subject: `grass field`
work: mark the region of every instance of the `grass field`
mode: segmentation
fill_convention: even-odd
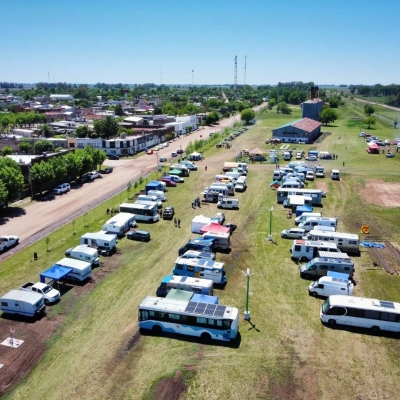
[[[382,116],[391,120],[392,121],[396,121],[400,124],[400,110],[398,109],[392,109],[382,106],[376,104],[372,104],[372,105],[375,110],[374,116]],[[357,109],[363,110],[366,103],[358,102],[354,100],[352,100],[353,106]],[[398,133],[397,129],[393,130],[395,135],[396,134],[397,134],[396,138],[400,136],[400,132]],[[362,100],[370,101],[374,102],[377,100],[371,100],[368,98],[362,98]]]
[[[214,204],[202,206],[201,210],[191,210],[191,202],[222,168],[225,150],[212,148],[206,154],[206,161],[199,163],[199,171],[186,178],[184,184],[168,192],[168,203],[177,209],[177,217],[182,220],[182,229],[175,228],[169,220],[139,227],[150,230],[152,237],[151,243],[128,242],[125,238],[119,241],[120,253],[103,260],[109,272],[98,276],[94,289],[78,296],[71,289],[51,311],[52,315],[64,313],[57,331],[48,342],[44,357],[30,375],[4,397],[11,399],[146,399],[177,398],[180,389],[184,399],[392,399],[397,398],[400,387],[400,347],[398,338],[389,335],[373,336],[364,331],[326,328],[319,321],[321,301],[308,296],[307,288],[310,282],[300,279],[297,264],[290,260],[289,248],[292,242],[280,238],[279,233],[294,223],[287,220],[285,210],[276,203],[276,193],[269,188],[274,165],[254,164],[249,166],[248,191],[236,195],[240,201],[240,211],[226,211],[227,219],[239,226],[232,238],[232,253],[217,256],[226,266],[228,283],[224,290],[215,290],[221,303],[238,307],[242,318],[245,307],[245,278],[241,271],[249,267],[254,274],[250,283],[250,305],[253,327],[241,318],[239,344],[232,346],[220,343],[204,345],[195,340],[137,335],[137,307],[145,295],[153,295],[161,279],[170,273],[179,247],[195,234],[190,234],[190,221],[197,214],[212,216],[217,210]],[[362,115],[362,108],[354,108],[350,105],[339,109],[340,117],[334,126],[322,127],[328,133],[320,144],[297,146],[306,151],[312,148],[327,150],[339,155],[338,161],[324,161],[327,169],[336,168],[341,169],[342,181],[333,182],[327,177],[328,196],[324,201],[323,212],[325,216],[338,216],[340,230],[357,233],[364,222],[370,223],[373,234],[390,233],[390,239],[400,244],[400,226],[399,209],[384,209],[364,201],[357,191],[371,178],[399,182],[400,156],[393,159],[366,154],[364,141],[358,137],[359,128],[351,118]],[[125,193],[75,222],[75,229],[70,225],[50,235],[49,253],[44,240],[4,262],[0,270],[0,289],[2,293],[38,276],[39,272],[63,256],[63,251],[77,242],[82,233],[99,229],[107,217],[104,210],[125,200]],[[366,251],[361,251],[361,257],[356,258],[356,295],[377,297],[384,300],[400,301],[399,290],[400,276],[391,276],[382,270],[371,269],[371,262]],[[258,123],[232,142],[234,150],[258,147],[269,150],[264,138],[271,137],[271,128],[301,117],[297,108],[289,118],[271,111],[258,115]],[[394,129],[378,120],[375,133],[382,138],[391,137]],[[269,210],[274,206],[272,230],[275,244],[268,242],[269,226]],[[158,392],[161,383],[175,388],[175,392]],[[33,251],[39,251],[40,264],[31,260]]]

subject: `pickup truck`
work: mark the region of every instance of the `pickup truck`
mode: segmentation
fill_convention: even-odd
[[[18,245],[19,241],[19,240],[18,236],[0,236],[0,252],[6,251],[14,246]]]
[[[35,292],[41,294],[44,298],[44,303],[47,305],[53,303],[54,303],[60,299],[60,292],[47,284],[39,282],[36,283],[28,282],[27,283],[22,286],[21,286],[20,290],[26,291],[30,291]]]

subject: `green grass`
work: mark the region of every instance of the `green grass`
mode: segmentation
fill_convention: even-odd
[[[109,272],[97,280],[94,290],[77,297],[74,289],[67,293],[53,312],[67,312],[60,326],[48,343],[44,358],[29,376],[8,394],[7,398],[112,398],[151,399],[156,385],[161,379],[173,377],[179,370],[188,386],[184,399],[302,398],[341,399],[368,398],[377,395],[382,398],[396,398],[400,385],[397,378],[400,373],[398,340],[326,328],[319,321],[320,301],[309,297],[307,292],[308,282],[299,278],[298,267],[289,257],[291,241],[280,239],[279,232],[294,222],[286,220],[286,211],[276,203],[276,192],[269,188],[274,165],[256,164],[249,166],[248,191],[237,195],[241,206],[240,211],[226,211],[227,219],[239,225],[232,238],[232,254],[217,256],[225,264],[228,277],[227,288],[216,291],[221,303],[237,306],[242,317],[245,306],[245,278],[241,271],[250,268],[253,273],[250,283],[250,310],[256,329],[251,329],[248,323],[241,321],[241,342],[238,348],[226,346],[204,346],[195,342],[148,336],[141,337],[137,346],[128,351],[123,350],[137,330],[137,307],[143,297],[153,293],[163,276],[170,273],[180,245],[195,235],[190,233],[190,221],[196,214],[213,215],[217,210],[215,205],[205,205],[199,210],[192,210],[190,203],[221,169],[225,150],[212,147],[206,153],[207,161],[213,156],[222,159],[218,166],[208,164],[208,172],[201,168],[175,189],[169,189],[167,203],[175,206],[183,229],[174,228],[169,220],[140,227],[151,231],[152,241],[147,244],[119,240],[120,254],[103,260]],[[331,133],[319,144],[300,147],[306,151],[311,147],[339,154],[338,161],[325,161],[326,168],[340,168],[342,176],[341,182],[333,182],[325,177],[329,190],[323,209],[324,215],[338,215],[341,230],[358,233],[361,224],[379,219],[379,230],[391,233],[393,240],[400,240],[399,209],[383,209],[365,202],[359,197],[358,190],[371,178],[400,182],[400,176],[391,172],[398,170],[400,156],[390,160],[383,156],[366,154],[364,141],[358,137],[359,127],[348,125],[352,116],[361,114],[361,110],[348,106],[339,108],[340,120],[322,130]],[[82,220],[77,220],[74,236],[70,225],[50,235],[51,252],[46,252],[45,243],[41,242],[4,262],[0,271],[0,288],[3,292],[33,277],[62,256],[64,250],[77,242],[77,238],[89,229],[98,229],[107,217],[104,211],[110,205],[104,205],[86,217],[89,227],[85,228]],[[370,261],[365,251],[356,260],[356,294],[400,301],[398,290],[400,277],[368,269]],[[290,117],[272,112],[258,114],[259,123],[233,141],[234,149],[259,147],[269,151],[264,139],[271,136],[271,129],[288,121],[300,118],[300,111],[295,109]],[[270,212],[266,209],[273,206],[273,237],[277,244],[268,242]],[[388,125],[378,122],[376,130],[381,137],[390,132]],[[39,251],[39,263],[31,260],[32,252]],[[118,197],[108,203],[119,204]]]

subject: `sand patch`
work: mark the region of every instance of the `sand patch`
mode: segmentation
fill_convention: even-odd
[[[394,208],[395,207],[400,207],[400,183],[396,183],[386,182],[379,180],[372,179],[367,181],[365,187],[359,190],[360,195],[366,202],[386,207]]]

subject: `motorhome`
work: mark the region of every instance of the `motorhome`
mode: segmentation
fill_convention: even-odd
[[[318,212],[304,212],[299,216],[295,218],[295,224],[298,225],[303,222],[309,217],[321,217],[322,215],[322,213]]]
[[[294,180],[290,179],[285,181],[284,182],[281,187],[284,188],[303,188],[304,184],[302,183],[298,180]]]
[[[318,251],[333,252],[340,252],[335,243],[332,243],[317,241],[294,240],[291,249],[290,248],[291,258],[295,260],[306,261],[311,260],[317,256]]]
[[[241,168],[245,171],[247,172],[248,171],[247,164],[242,162],[225,162],[223,167],[223,171],[230,171],[235,168]]]
[[[111,234],[115,234],[119,238],[123,237],[132,227],[136,225],[135,215],[130,213],[120,213],[113,215],[113,217],[106,222],[102,227],[102,231]],[[147,195],[143,197],[148,197]]]
[[[148,196],[155,197],[160,201],[164,202],[165,200],[166,202],[166,196],[164,191],[154,190],[149,190],[147,193]]]
[[[218,186],[222,187],[226,187],[229,196],[230,195],[234,195],[234,184],[231,182],[218,182],[211,185],[214,187],[218,187]]]
[[[323,191],[321,190],[316,189],[300,188],[299,189],[295,188],[281,188],[281,187],[276,190],[277,196],[277,203],[278,203],[282,204],[289,195],[304,195],[312,198],[312,205],[320,205],[322,204],[323,196]]]
[[[348,274],[351,278],[354,273],[354,263],[350,260],[343,260],[335,258],[324,258],[316,257],[300,267],[300,275],[302,278],[309,279],[320,276],[326,276],[329,270],[331,271]]]
[[[242,176],[241,175],[239,172],[235,172],[229,171],[225,173],[225,176],[232,177],[237,183],[238,179]]]
[[[324,276],[309,285],[309,295],[316,297],[323,297],[325,298],[331,295],[344,295],[351,296],[353,293],[353,288],[354,286],[348,275],[346,274],[330,271],[329,270],[327,276]]]
[[[313,227],[313,230],[319,231],[334,232],[336,231],[336,229],[335,227],[319,225],[317,225]]]
[[[156,202],[158,208],[162,208],[162,200],[160,200],[157,196],[151,195],[139,195],[137,198],[138,201],[145,201]]]
[[[290,161],[292,157],[292,153],[287,151],[284,151],[283,154],[283,159],[287,161]]]
[[[208,295],[213,296],[213,281],[209,279],[204,279],[185,276],[169,275],[164,277],[156,291],[156,296],[161,297],[165,297],[171,289],[178,289],[200,294]]]
[[[236,179],[234,177],[226,175],[220,175],[220,174],[215,176],[214,181],[216,183],[223,183],[228,182],[232,183],[236,182]]]
[[[76,279],[80,281],[84,281],[91,276],[92,270],[91,264],[89,262],[81,261],[76,259],[68,258],[64,258],[60,260],[54,265],[64,267],[71,268],[71,272],[68,273],[67,277],[69,278]]]
[[[359,254],[360,250],[359,249],[360,240],[359,242],[359,235],[341,232],[336,232],[316,230],[314,229],[309,232],[307,236],[307,240],[317,240],[322,241],[331,242],[335,243],[340,250],[346,252]]]
[[[233,209],[238,210],[239,208],[239,200],[237,199],[224,198],[219,201],[218,200],[217,206],[218,208],[227,209]]]
[[[210,202],[218,202],[219,196],[220,194],[223,198],[228,196],[228,190],[227,186],[215,185],[214,184],[209,187],[203,192],[204,198],[205,201]]]
[[[96,267],[100,265],[98,249],[85,245],[79,245],[75,247],[67,249],[65,252],[65,256],[68,257],[91,263],[92,267]]]
[[[117,235],[113,234],[108,234],[103,231],[93,233],[87,233],[80,237],[80,244],[84,244],[98,249],[102,255],[110,256],[116,252],[116,247]]]
[[[31,317],[43,315],[45,311],[44,297],[42,294],[31,291],[17,290],[11,290],[5,295],[1,297],[0,302],[0,308],[3,313],[8,314],[16,314]]]
[[[321,226],[327,226],[336,228],[337,226],[337,218],[317,217],[308,217],[305,221],[299,224],[298,226],[304,229],[309,232],[309,231],[313,230],[314,226],[318,225]]]
[[[247,177],[242,175],[237,179],[237,182],[235,183],[244,184],[246,187],[247,183]]]
[[[214,241],[214,246],[216,251],[218,251],[230,249],[230,234],[228,233],[212,232],[208,232],[203,234],[202,239],[204,240],[208,240],[213,239]]]

